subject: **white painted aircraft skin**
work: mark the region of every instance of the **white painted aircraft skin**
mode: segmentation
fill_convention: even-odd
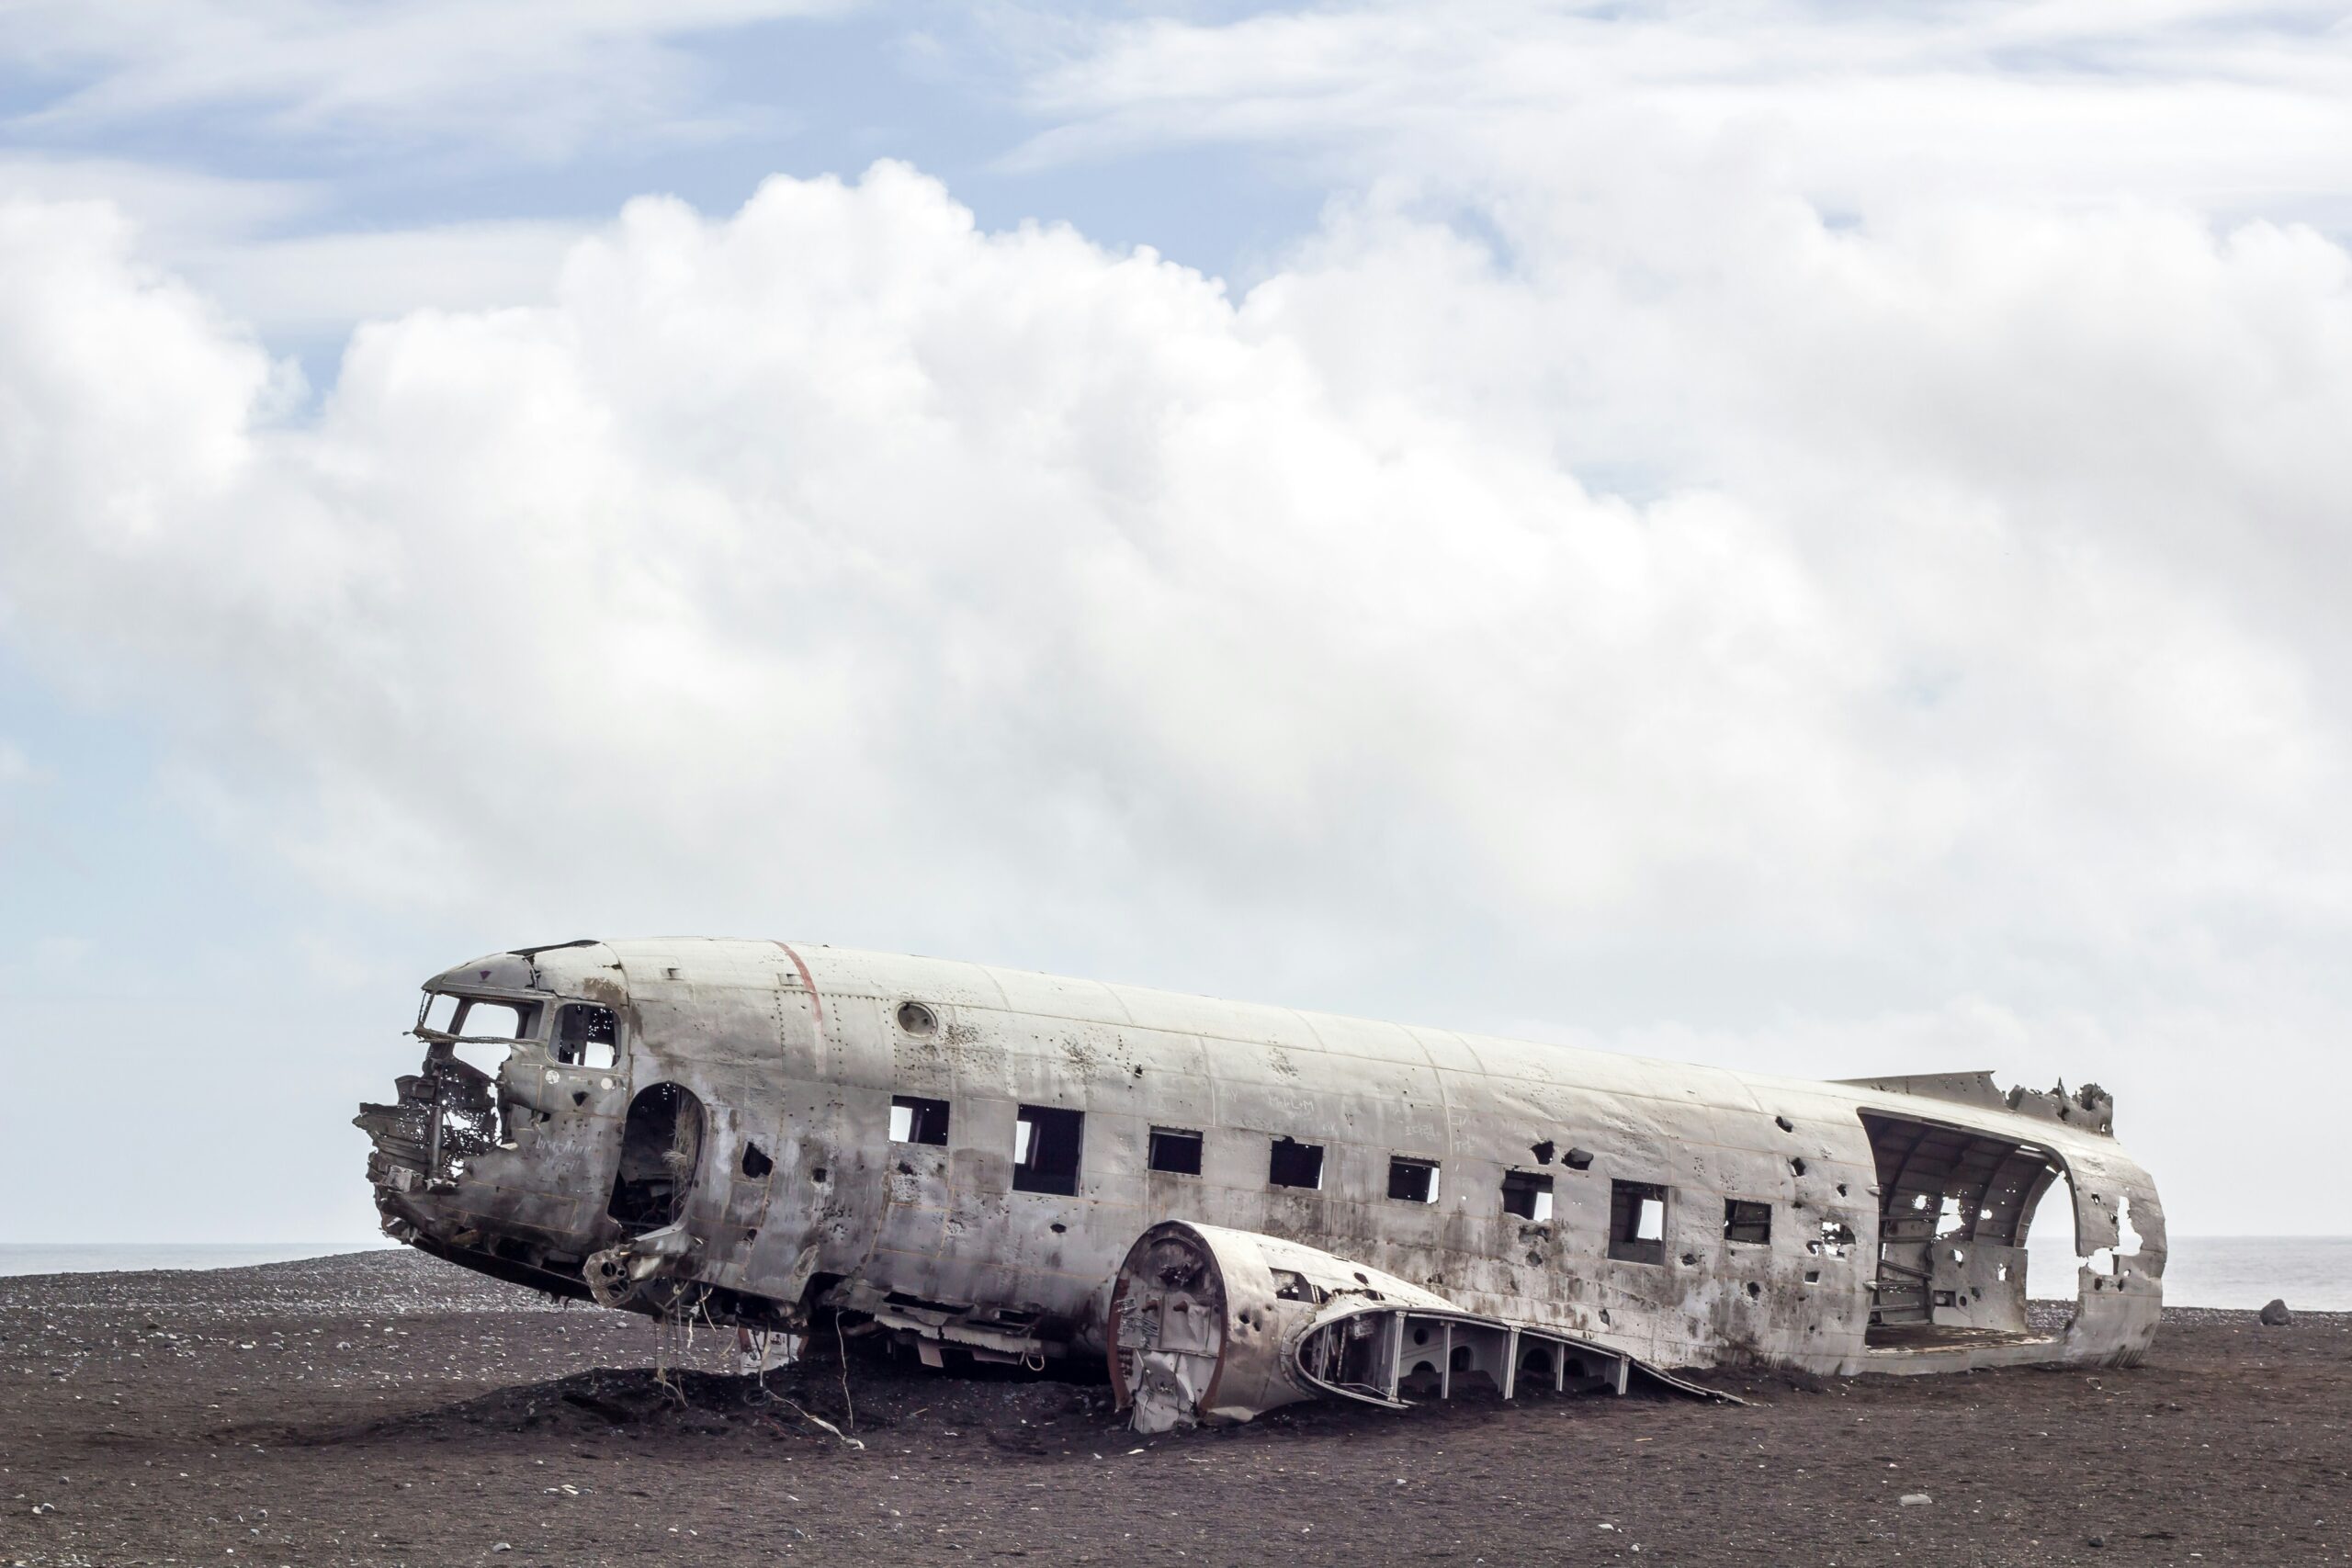
[[[1299,1244],[1396,1277],[1487,1320],[1564,1332],[1664,1369],[1752,1360],[1838,1374],[2045,1361],[2132,1363],[2146,1351],[2161,1309],[2165,1226],[2154,1186],[2111,1135],[2111,1103],[2095,1091],[2003,1096],[1982,1073],[1862,1083],[1814,1082],[915,957],[762,940],[606,941],[487,956],[435,976],[426,992],[516,1007],[524,1021],[492,1082],[459,1062],[487,1051],[423,1029],[428,1058],[402,1101],[362,1111],[379,1148],[370,1167],[389,1234],[465,1264],[577,1295],[586,1268],[618,1304],[658,1313],[689,1298],[718,1320],[788,1328],[830,1307],[903,1336],[1000,1357],[1101,1351],[1114,1277],[1139,1235],[1170,1219]],[[2064,1329],[2027,1325],[2024,1225],[2048,1184],[2072,1191],[2079,1302]],[[1078,1114],[1079,1163],[1068,1192],[1021,1190],[1052,1172],[1015,1165],[1024,1108]],[[944,1142],[892,1141],[894,1098],[945,1103]],[[660,1188],[683,1097],[698,1128],[682,1192]],[[1154,1129],[1198,1135],[1198,1174],[1150,1168]],[[1319,1152],[1312,1187],[1270,1180],[1279,1139]],[[1434,1201],[1390,1198],[1392,1160],[1434,1166]],[[598,1008],[611,1015],[612,1043],[562,1043]],[[622,1170],[632,1103],[639,1107],[635,1172]],[[1658,1194],[1655,1229],[1640,1235],[1643,1193]]]

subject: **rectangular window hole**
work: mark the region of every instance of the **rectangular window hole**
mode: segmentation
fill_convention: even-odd
[[[555,1061],[593,1069],[607,1069],[615,1066],[617,1032],[616,1015],[610,1009],[594,1004],[570,1003],[559,1010],[554,1055]]]
[[[1288,1137],[1273,1139],[1270,1152],[1269,1183],[1276,1186],[1314,1190],[1320,1189],[1324,1155],[1323,1146],[1300,1143]]]
[[[1609,1257],[1616,1260],[1657,1264],[1665,1262],[1664,1233],[1667,1190],[1663,1185],[1620,1180],[1612,1180]]]
[[[1076,1194],[1081,1157],[1083,1113],[1058,1108],[1020,1105],[1017,1113],[1012,1188],[1021,1191],[1066,1195]]]
[[[936,1145],[947,1145],[950,1116],[949,1103],[944,1100],[901,1096],[894,1098],[891,1103],[889,1138],[893,1142]]]
[[[1770,1238],[1772,1208],[1769,1202],[1726,1199],[1724,1206],[1724,1236],[1727,1241],[1750,1245],[1768,1245]]]
[[[1541,1222],[1550,1219],[1553,1212],[1554,1179],[1551,1174],[1512,1170],[1504,1175],[1501,1185],[1503,1207],[1506,1213],[1527,1221]]]
[[[1387,1194],[1390,1200],[1428,1204],[1437,1201],[1440,1183],[1440,1168],[1436,1162],[1402,1156],[1391,1156]]]
[[[1197,1176],[1202,1172],[1203,1136],[1198,1131],[1155,1127],[1150,1130],[1148,1150],[1148,1168],[1154,1171]]]

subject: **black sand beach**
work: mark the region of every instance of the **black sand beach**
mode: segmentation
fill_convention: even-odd
[[[1758,1376],[1726,1380],[1753,1407],[1607,1397],[1440,1406],[1408,1416],[1305,1406],[1241,1429],[1137,1440],[1112,1414],[1102,1384],[948,1376],[831,1348],[769,1378],[766,1403],[723,1371],[733,1336],[703,1331],[656,1382],[657,1331],[644,1320],[545,1300],[409,1253],[372,1253],[235,1270],[0,1279],[0,1564],[421,1564],[1109,1562],[1806,1564],[2308,1563],[2352,1561],[2352,1314],[2301,1314],[2290,1328],[2262,1328],[2251,1313],[2173,1310],[2144,1368],[1831,1382]],[[800,1414],[833,1421],[865,1445],[854,1449]]]

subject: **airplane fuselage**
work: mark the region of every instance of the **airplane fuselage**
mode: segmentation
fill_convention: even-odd
[[[427,983],[426,1062],[395,1103],[362,1111],[388,1233],[500,1276],[659,1314],[686,1300],[720,1321],[797,1328],[828,1308],[930,1346],[1004,1359],[1102,1348],[1119,1267],[1145,1231],[1171,1219],[1295,1242],[1419,1286],[1473,1314],[1572,1334],[1665,1368],[1752,1360],[1837,1372],[2057,1360],[2132,1362],[2151,1342],[2160,1305],[2165,1230],[2154,1187],[2113,1139],[2110,1104],[2096,1092],[2000,1095],[1983,1074],[1869,1084],[1809,1082],[944,962],[769,941],[671,940],[587,943],[483,957]],[[2069,1191],[2080,1267],[2072,1323],[2038,1333],[2026,1316],[2026,1224],[2052,1184]],[[2119,1254],[2126,1215],[2140,1249]]]

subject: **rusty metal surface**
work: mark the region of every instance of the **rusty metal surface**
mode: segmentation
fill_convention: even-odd
[[[662,1314],[681,1305],[756,1328],[797,1328],[828,1308],[880,1331],[999,1360],[1103,1351],[1114,1279],[1138,1236],[1170,1219],[1293,1244],[1390,1276],[1479,1319],[1556,1330],[1663,1369],[1753,1360],[1829,1372],[1931,1371],[2026,1361],[2131,1363],[2146,1350],[2160,1310],[2165,1239],[2156,1190],[2112,1136],[2112,1102],[2096,1090],[2004,1094],[1977,1073],[1838,1083],[1801,1081],[949,963],[777,942],[673,940],[585,943],[486,957],[435,976],[426,992],[520,1006],[530,1020],[491,1075],[465,1060],[485,1049],[420,1026],[426,1062],[357,1121],[377,1142],[369,1170],[389,1235],[488,1271],[571,1293]],[[2070,1193],[2080,1268],[2073,1321],[2054,1335],[2027,1331],[2025,1224],[2052,1185]],[[1074,1191],[1027,1190],[1015,1157],[1023,1106],[1082,1112]],[[614,1062],[596,1066],[555,1038],[564,1003],[610,1010]],[[894,1096],[946,1102],[944,1143],[891,1140]],[[1283,1138],[1321,1150],[1314,1188],[1270,1184],[1270,1148]],[[1197,1173],[1148,1168],[1153,1128],[1199,1134]],[[1612,1239],[1634,1209],[1612,1183],[1665,1194],[1655,1239]],[[1389,1198],[1391,1157],[1436,1164],[1436,1201]],[[1730,1239],[1726,1201],[1770,1205],[1769,1238]],[[1523,1194],[1548,1181],[1548,1215],[1506,1213],[1502,1186],[1517,1171]]]

